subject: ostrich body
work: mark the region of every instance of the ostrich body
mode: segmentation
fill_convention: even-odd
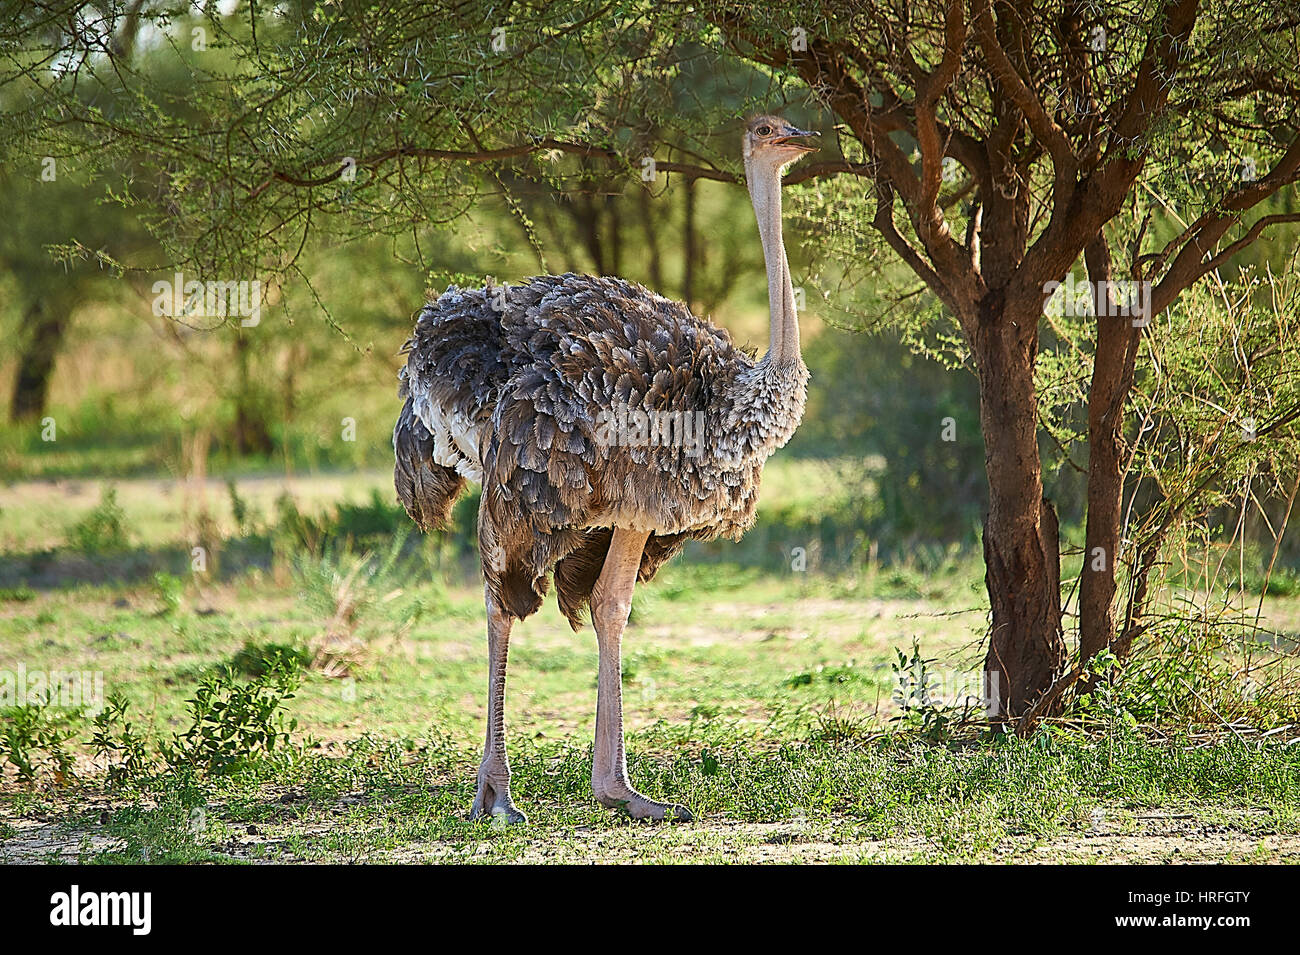
[[[471,815],[525,820],[511,799],[503,722],[507,650],[512,623],[537,611],[553,577],[561,610],[577,630],[588,604],[600,647],[592,790],[602,805],[625,808],[634,818],[690,819],[688,810],[642,796],[629,783],[624,752],[621,689],[621,641],[636,580],[646,581],[690,539],[739,538],[754,520],[763,464],[793,433],[803,415],[807,370],[801,359],[792,282],[781,237],[781,176],[784,168],[812,149],[797,140],[810,135],[775,117],[759,116],[747,123],[743,146],[746,175],[763,245],[770,302],[770,350],[758,361],[734,345],[728,333],[694,316],[688,308],[623,279],[572,274],[533,277],[519,285],[449,290],[419,313],[398,392],[405,401],[394,431],[396,492],[421,529],[443,525],[467,480],[483,485],[477,522],[488,620],[489,687],[486,741]]]

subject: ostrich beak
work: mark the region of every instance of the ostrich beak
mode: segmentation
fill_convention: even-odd
[[[811,137],[817,137],[821,135],[815,131],[808,131],[789,126],[782,136],[772,141],[774,145],[789,146],[808,152],[815,151],[818,147],[814,145],[794,141]]]

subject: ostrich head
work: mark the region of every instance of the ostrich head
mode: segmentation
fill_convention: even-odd
[[[799,129],[779,117],[768,115],[759,115],[748,120],[743,140],[743,158],[747,167],[759,167],[778,172],[816,148],[799,141],[818,134],[813,132]]]

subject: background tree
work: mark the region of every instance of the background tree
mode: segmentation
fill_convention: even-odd
[[[148,241],[145,231],[110,198],[121,177],[114,177],[113,186],[95,188],[65,149],[54,155],[21,154],[0,183],[0,204],[11,209],[43,207],[45,215],[16,217],[0,239],[0,267],[15,278],[21,314],[16,364],[8,417],[15,424],[40,418],[45,412],[55,362],[71,324],[72,314],[96,279],[103,278],[102,263],[94,261],[95,255],[121,256]],[[0,44],[7,46],[43,45],[47,50],[66,50],[76,32],[76,19],[53,15],[54,11],[27,8],[5,12],[9,35],[0,34]],[[111,61],[127,61],[135,50],[144,0],[132,0],[102,27],[102,54]],[[55,249],[76,241],[93,252],[84,255],[70,249],[56,262]],[[21,93],[11,85],[5,92],[9,98]]]

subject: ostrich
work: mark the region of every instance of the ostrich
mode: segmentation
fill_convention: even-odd
[[[395,488],[409,515],[424,530],[444,525],[467,480],[482,484],[477,528],[485,587],[489,661],[487,730],[470,818],[500,816],[511,822],[527,821],[511,798],[504,715],[507,651],[512,625],[537,611],[553,577],[560,608],[576,631],[588,606],[599,648],[596,726],[591,784],[596,800],[640,819],[691,820],[688,809],[641,795],[629,781],[624,748],[620,646],[637,580],[647,581],[689,541],[741,536],[754,520],[762,468],[767,458],[790,439],[803,415],[808,374],[800,354],[794,294],[782,237],[781,179],[784,168],[814,149],[802,141],[812,135],[772,115],[749,119],[743,137],[744,168],[765,258],[770,310],[770,350],[758,360],[734,345],[728,333],[694,316],[688,308],[624,279],[573,274],[538,276],[517,285],[448,290],[419,312],[400,375],[399,397],[406,399],[394,429]]]

